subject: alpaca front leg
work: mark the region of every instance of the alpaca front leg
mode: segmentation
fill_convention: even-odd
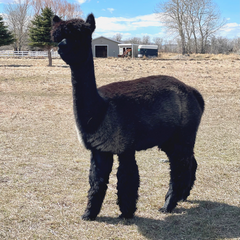
[[[93,150],[91,158],[91,163],[89,176],[89,180],[90,188],[88,192],[88,202],[87,207],[83,216],[82,217],[83,220],[95,220],[96,217],[100,211],[106,193],[108,181],[109,181],[109,176],[111,172],[113,163],[113,154],[109,153],[104,153],[96,151],[94,152]]]
[[[138,198],[139,178],[138,166],[137,166],[135,158],[135,152],[130,152],[119,155],[119,166],[117,174],[118,182],[117,186],[118,194],[118,204],[120,208],[121,213],[122,213],[119,217],[128,219],[133,217],[136,210],[136,206]]]

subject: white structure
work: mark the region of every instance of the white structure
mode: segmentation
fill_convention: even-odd
[[[131,56],[133,58],[138,57],[138,46],[140,45],[136,44],[132,44],[128,43],[129,44],[118,44],[119,48],[119,55],[123,56],[124,55],[126,56],[127,55]]]
[[[140,58],[144,56],[149,57],[157,57],[158,55],[158,45],[139,45],[138,48],[138,57],[140,57]]]

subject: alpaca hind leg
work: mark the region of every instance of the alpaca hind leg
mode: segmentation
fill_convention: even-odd
[[[138,166],[137,166],[135,158],[135,152],[130,152],[119,155],[119,166],[117,174],[118,182],[117,186],[118,194],[118,203],[120,210],[122,214],[119,216],[122,218],[128,219],[133,217],[136,210],[136,206],[138,198],[139,178]]]
[[[91,163],[89,175],[89,180],[90,188],[88,192],[88,203],[85,212],[82,216],[83,221],[84,220],[95,220],[96,217],[100,211],[106,193],[108,181],[109,181],[109,176],[111,172],[113,163],[113,154],[109,153],[104,153],[96,151],[92,152],[91,161]]]
[[[186,200],[190,193],[190,191],[194,183],[195,179],[195,175],[197,164],[195,159],[193,153],[192,147],[188,146],[180,145],[175,145],[172,152],[166,152],[169,158],[170,162],[170,170],[171,168],[170,176],[170,180],[169,189],[167,193],[165,198],[165,202],[164,206],[160,210],[164,212],[171,212],[176,206],[178,201],[182,200]]]
[[[195,158],[193,154],[192,157],[192,158],[190,162],[190,180],[189,185],[185,190],[183,193],[182,201],[183,200],[185,201],[190,194],[190,192],[193,186],[196,179],[196,173],[197,167],[197,163]]]

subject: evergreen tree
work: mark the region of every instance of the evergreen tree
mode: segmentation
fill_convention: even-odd
[[[52,66],[52,61],[51,50],[56,44],[51,39],[51,33],[50,35],[51,29],[51,21],[54,15],[53,11],[49,7],[45,7],[42,11],[41,15],[36,15],[34,19],[31,21],[32,25],[29,31],[29,35],[31,43],[29,45],[33,46],[34,47],[38,47],[44,50],[47,50],[48,52],[49,66]]]
[[[10,32],[9,32],[7,28],[4,24],[2,16],[0,16],[0,46],[8,45],[13,43],[15,39],[14,38],[13,34]]]

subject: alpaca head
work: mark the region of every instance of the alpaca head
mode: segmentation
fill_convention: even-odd
[[[91,51],[91,44],[92,34],[95,29],[95,19],[93,14],[89,14],[85,22],[83,19],[74,19],[66,21],[61,20],[58,16],[54,16],[53,21],[53,25],[51,33],[53,41],[58,43],[58,48],[59,46],[58,52],[63,60],[70,65],[78,65],[86,61]]]

